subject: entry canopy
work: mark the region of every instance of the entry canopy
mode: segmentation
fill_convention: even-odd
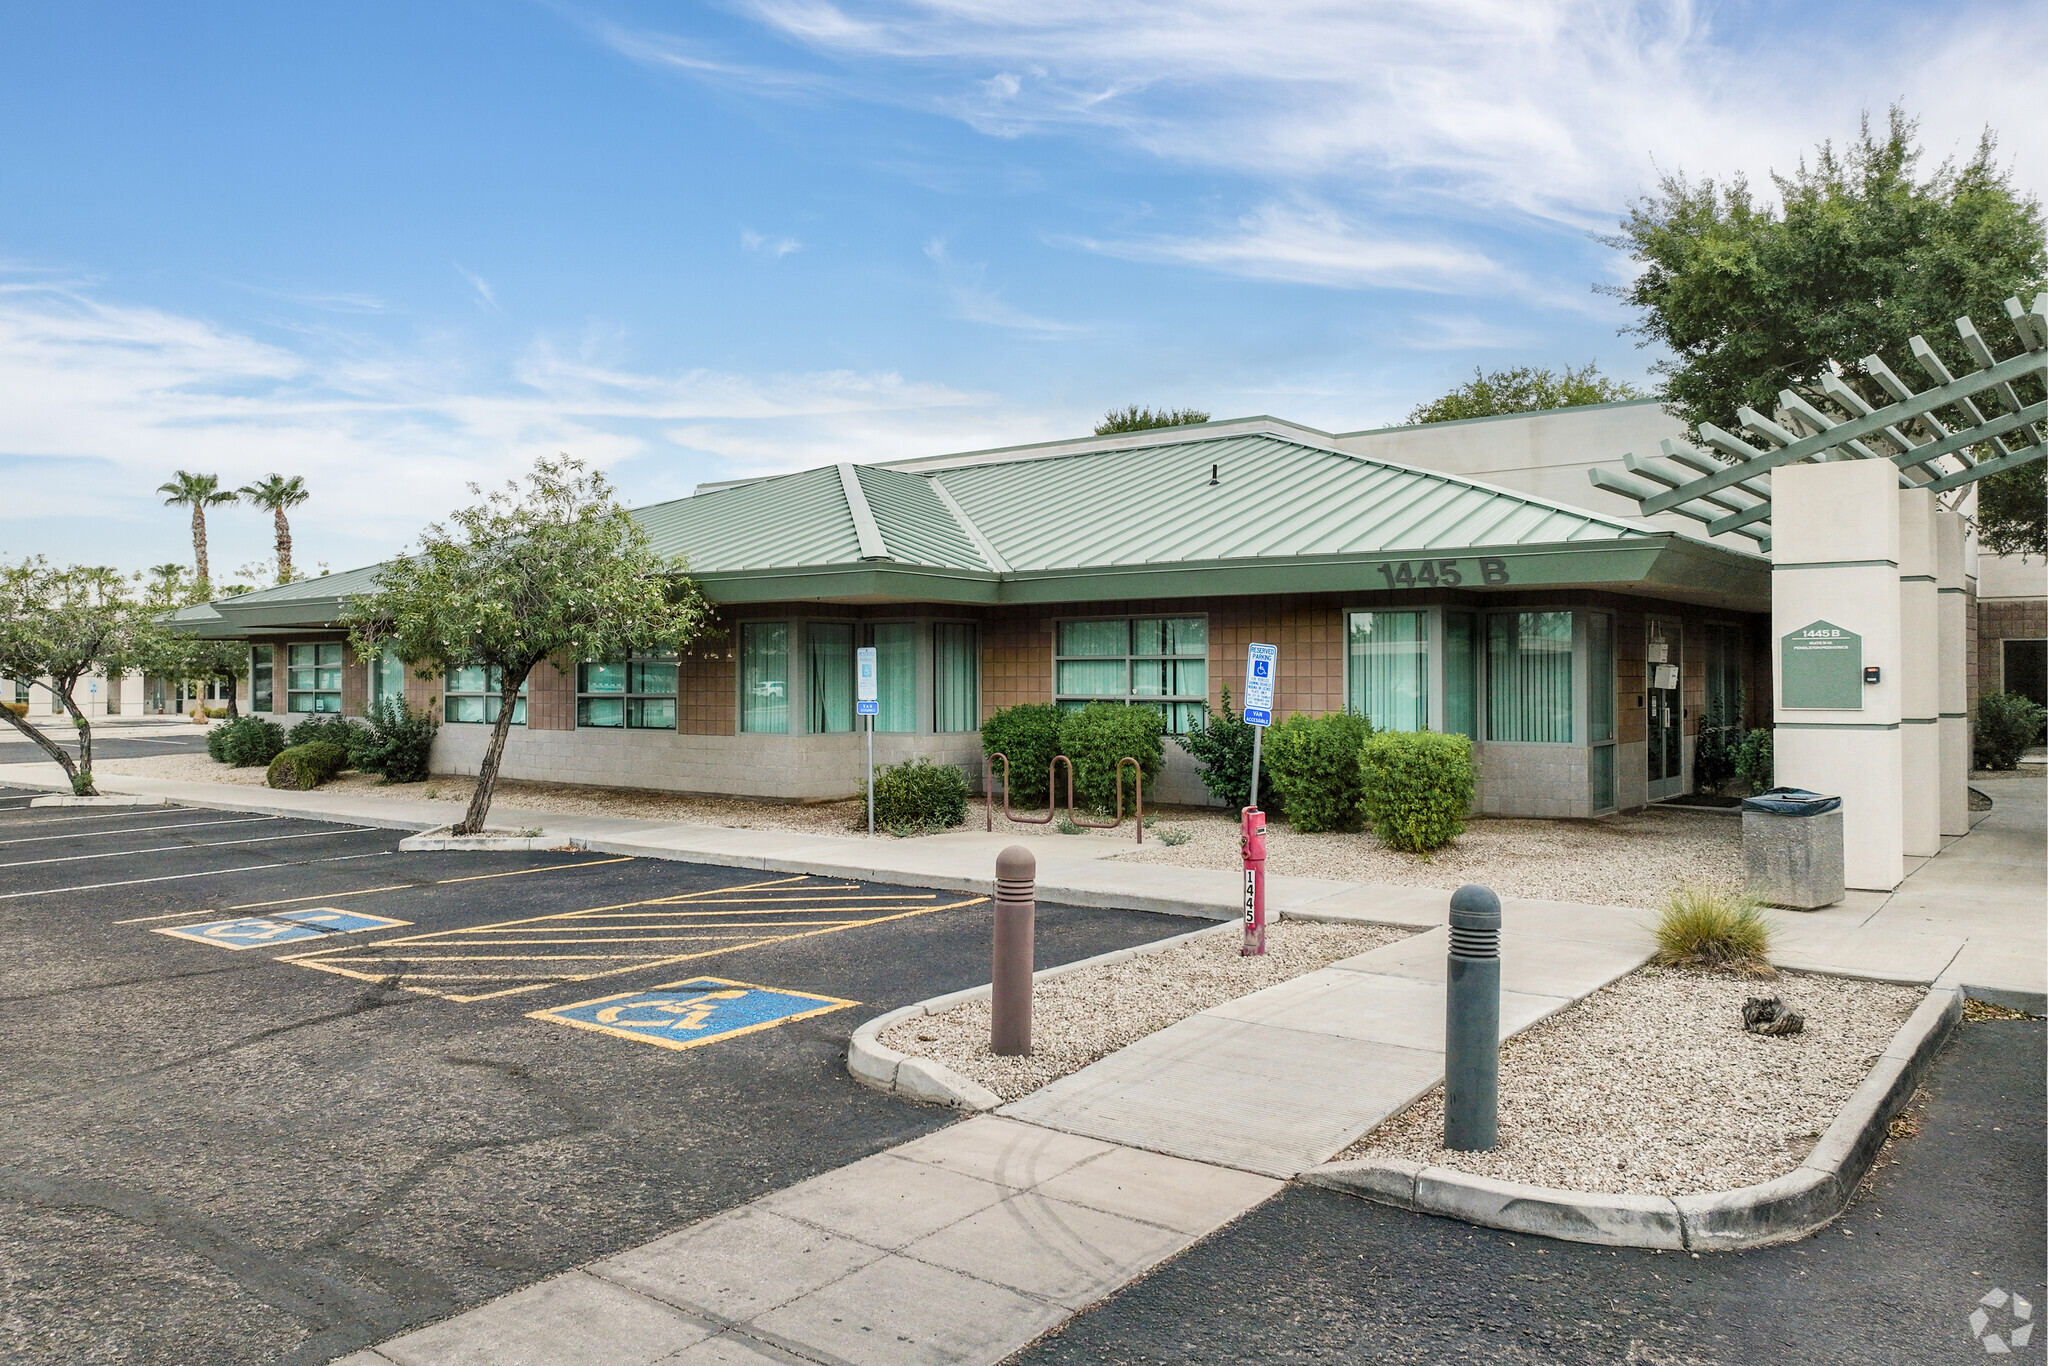
[[[1775,420],[1746,407],[1738,409],[1739,428],[1752,442],[1705,422],[1698,426],[1699,441],[1717,454],[1665,439],[1661,457],[1624,456],[1626,474],[1596,469],[1588,473],[1595,487],[1637,500],[1644,516],[1671,511],[1704,523],[1707,534],[1736,533],[1770,548],[1772,503],[1769,471],[1795,462],[1885,458],[1897,465],[1900,487],[1940,493],[2048,456],[2048,293],[2042,293],[2026,308],[2014,297],[2004,307],[2025,350],[1999,361],[1969,317],[1958,318],[1955,327],[1978,369],[1954,376],[1921,335],[1911,337],[1908,348],[1933,386],[1917,392],[1873,353],[1855,368],[1891,401],[1877,407],[1848,380],[1843,366],[1830,360],[1816,383],[1836,411],[1830,414],[1788,389],[1780,391]],[[2023,383],[2031,401],[2024,401],[2015,383]]]

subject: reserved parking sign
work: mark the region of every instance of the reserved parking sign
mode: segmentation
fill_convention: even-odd
[[[1243,696],[1243,719],[1250,724],[1263,727],[1271,724],[1274,699],[1274,679],[1277,672],[1277,646],[1254,643],[1248,646],[1247,670]]]
[[[862,647],[857,650],[856,703],[856,715],[878,715],[877,651],[875,647]]]

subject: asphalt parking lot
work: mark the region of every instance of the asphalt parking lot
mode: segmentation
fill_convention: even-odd
[[[27,809],[28,792],[0,790],[0,1030],[6,1143],[0,1153],[0,1357],[10,1362],[317,1363],[952,1122],[954,1116],[861,1089],[844,1070],[845,1039],[861,1021],[899,1004],[987,980],[991,909],[979,898],[870,884],[578,853],[398,854],[394,832],[198,808]],[[1040,906],[1039,963],[1057,964],[1205,924],[1140,913]]]
[[[93,734],[95,761],[149,757],[180,753],[197,753],[205,751],[206,729],[190,724],[180,727],[167,725],[107,727],[95,727]],[[0,763],[30,763],[46,761],[42,751],[10,725],[0,727]],[[60,720],[55,726],[46,723],[46,718],[36,718],[39,728],[76,758],[76,744],[69,722]]]

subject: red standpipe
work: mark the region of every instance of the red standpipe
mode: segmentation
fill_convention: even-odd
[[[1259,956],[1265,953],[1266,914],[1265,909],[1266,818],[1264,812],[1248,806],[1242,810],[1241,849],[1243,860],[1243,916],[1244,938],[1241,952],[1243,956]]]

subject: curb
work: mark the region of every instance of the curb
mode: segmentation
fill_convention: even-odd
[[[160,797],[137,796],[114,794],[94,796],[56,795],[36,797],[29,802],[30,808],[83,807],[148,807],[169,805],[168,800]]]
[[[573,848],[581,850],[585,845],[572,839],[548,835],[543,829],[540,834],[529,836],[486,832],[480,835],[456,836],[451,834],[453,825],[442,825],[399,840],[398,850],[402,852],[440,851],[524,851]]]
[[[880,1015],[859,1026],[850,1037],[846,1059],[849,1072],[865,1086],[921,1102],[947,1105],[974,1113],[989,1111],[1005,1102],[991,1090],[930,1059],[907,1055],[880,1043],[878,1034],[905,1019],[942,1012],[967,1001],[988,999],[993,986],[985,984],[917,1002]],[[1160,952],[1204,936],[1214,936],[1238,930],[1236,920],[1034,972],[1033,983],[1095,966],[1104,966]]]
[[[1929,990],[1799,1168],[1767,1182],[1727,1191],[1670,1197],[1632,1194],[1590,1194],[1491,1179],[1401,1159],[1369,1159],[1328,1163],[1299,1175],[1296,1180],[1394,1206],[1495,1228],[1577,1242],[1667,1250],[1722,1251],[1800,1240],[1832,1221],[1845,1208],[1888,1136],[1888,1125],[1910,1099],[1938,1051],[1962,1016],[1964,991],[1940,985]]]

